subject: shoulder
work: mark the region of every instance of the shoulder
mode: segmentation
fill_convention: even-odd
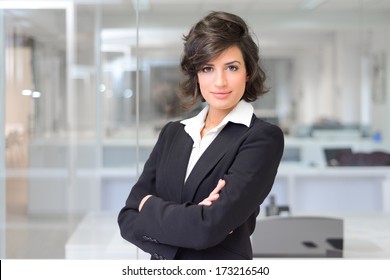
[[[161,128],[160,134],[162,134],[169,133],[167,134],[173,133],[178,131],[183,130],[184,126],[180,121],[171,121],[167,123]]]
[[[269,148],[273,147],[279,150],[284,150],[284,134],[281,128],[278,126],[258,118],[254,115],[250,128],[248,129],[247,140],[251,143],[261,143],[261,146],[266,143]]]
[[[276,125],[263,120],[258,118],[255,116],[254,116],[252,121],[250,129],[252,133],[255,133],[261,131],[278,138],[284,138],[284,136],[283,132],[280,127]]]
[[[260,119],[255,116],[250,127],[248,130],[248,135],[246,143],[251,143],[249,144],[255,146],[264,153],[265,150],[268,154],[276,155],[275,159],[280,158],[283,153],[284,149],[284,134],[281,128],[276,125]]]
[[[184,125],[179,122],[181,121],[171,121],[167,123],[160,129],[158,140],[168,140],[174,137],[179,133],[181,133],[185,132],[184,129]]]
[[[163,150],[165,149],[169,149],[169,148],[172,144],[176,142],[176,139],[186,139],[182,137],[185,132],[184,129],[184,125],[183,125],[178,121],[170,121],[163,125],[158,134],[157,140],[155,145],[155,149]]]

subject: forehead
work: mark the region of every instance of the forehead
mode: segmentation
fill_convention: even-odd
[[[236,61],[242,63],[244,59],[243,60],[243,55],[241,50],[238,46],[234,45],[226,49],[219,54],[215,57],[211,59],[208,63],[212,63],[210,64],[217,63],[226,63]]]

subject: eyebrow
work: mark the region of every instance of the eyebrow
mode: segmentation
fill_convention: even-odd
[[[225,63],[225,65],[228,65],[236,63],[241,64],[241,62],[236,60],[233,61]]]
[[[224,65],[230,65],[236,63],[240,64],[241,66],[241,62],[237,60],[235,60],[233,61],[224,63]],[[206,63],[205,66],[214,66],[214,64],[210,63]]]

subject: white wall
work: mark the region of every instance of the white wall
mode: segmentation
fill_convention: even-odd
[[[389,95],[390,87],[390,25],[389,27],[379,30],[372,35],[374,42],[378,42],[372,46],[373,53],[380,54],[385,54],[384,58],[386,62],[385,63],[385,94],[384,98],[382,102],[374,102],[372,105],[372,120],[373,128],[381,132],[383,136],[383,141],[386,146],[390,147],[390,126],[389,122],[390,118],[390,93]]]
[[[386,96],[383,101],[373,101],[373,58],[378,55],[385,55],[387,69],[390,69],[390,29],[377,28],[369,31],[341,30],[324,37],[324,39],[316,44],[311,43],[303,44],[293,52],[289,54],[293,58],[296,81],[292,82],[296,87],[292,90],[294,98],[296,122],[302,124],[310,124],[323,117],[337,120],[345,124],[355,124],[370,125],[374,131],[380,131],[386,140],[390,142],[390,127],[388,123],[390,116],[390,103],[388,94],[390,83],[390,70],[386,72],[387,81]],[[283,45],[294,45],[294,42],[285,41]],[[311,40],[309,35],[307,41]],[[289,106],[294,106],[292,102]]]

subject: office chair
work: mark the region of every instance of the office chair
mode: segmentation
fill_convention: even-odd
[[[274,257],[279,258],[339,258],[343,257],[343,219],[323,217],[297,216],[282,217],[278,216],[269,216],[271,217],[259,218],[257,221],[256,228],[251,238],[252,240],[253,254],[255,258],[265,257],[270,258]]]

